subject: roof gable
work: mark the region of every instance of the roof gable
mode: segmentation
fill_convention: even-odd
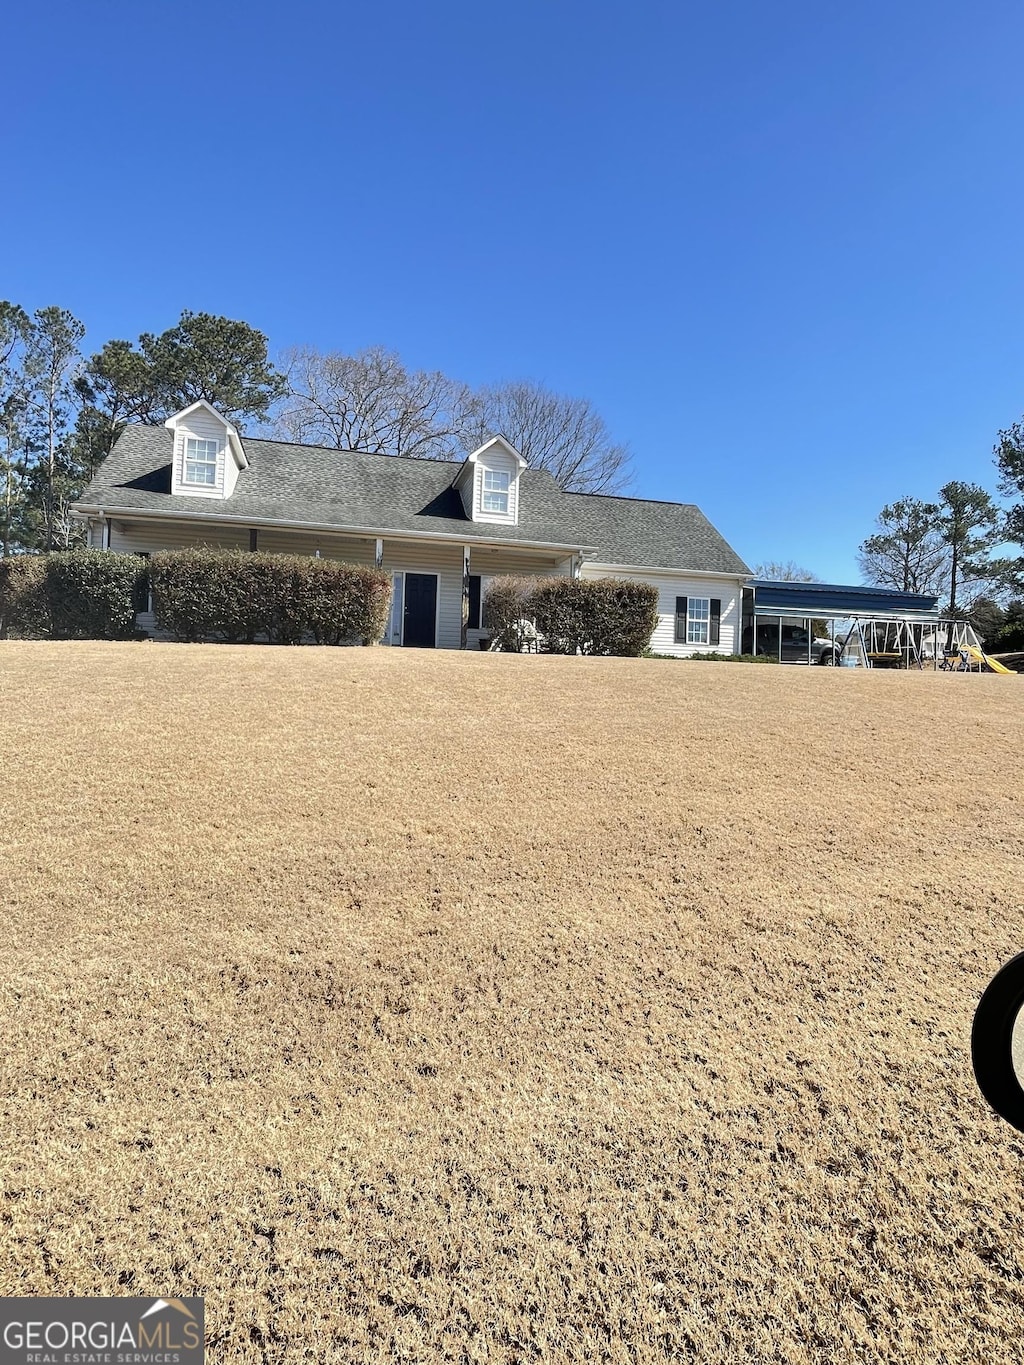
[[[173,431],[187,422],[190,417],[198,412],[202,412],[211,417],[223,426],[228,444],[239,470],[248,468],[248,462],[238,429],[226,418],[206,399],[200,398],[185,408],[175,413],[162,424]]]

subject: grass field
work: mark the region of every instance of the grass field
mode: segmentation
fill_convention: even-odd
[[[3,1050],[0,1054],[0,1294],[204,1294],[211,1362],[1013,1361],[1024,1338],[1024,1143],[976,1095],[967,1056],[971,1011],[992,972],[1023,945],[1022,679],[398,651],[6,643],[0,647]]]

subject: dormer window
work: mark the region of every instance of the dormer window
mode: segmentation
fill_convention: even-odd
[[[249,468],[249,462],[236,428],[204,399],[199,399],[188,407],[168,418],[164,424],[173,434],[171,494],[196,498],[226,500],[233,496],[240,474]]]
[[[184,482],[194,485],[215,486],[217,481],[217,465],[219,449],[219,443],[215,440],[187,437],[185,441],[184,455],[185,459],[185,469]]]
[[[483,476],[482,511],[507,515],[509,508],[509,493],[511,476],[509,472],[485,468]]]
[[[521,475],[527,463],[502,436],[492,438],[468,456],[457,472],[452,485],[460,494],[466,516],[473,521],[509,525],[518,525],[521,493]]]

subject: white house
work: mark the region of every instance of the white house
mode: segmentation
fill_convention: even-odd
[[[610,576],[648,581],[659,590],[659,620],[651,648],[666,654],[737,650],[742,586],[750,571],[695,505],[562,491],[548,472],[531,469],[509,442],[497,435],[459,463],[401,458],[242,437],[210,404],[201,399],[159,426],[129,425],[73,510],[88,522],[90,546],[148,555],[157,550],[204,546],[319,555],[391,571],[395,593],[387,644],[472,649],[487,630],[480,611],[488,580],[498,574]],[[152,628],[152,618],[142,614],[139,625]]]

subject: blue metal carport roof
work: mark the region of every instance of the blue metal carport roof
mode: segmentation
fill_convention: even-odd
[[[926,618],[937,615],[937,596],[907,593],[889,589],[863,586],[764,580],[753,580],[747,586],[754,589],[754,615],[810,617],[829,619],[855,617]]]

